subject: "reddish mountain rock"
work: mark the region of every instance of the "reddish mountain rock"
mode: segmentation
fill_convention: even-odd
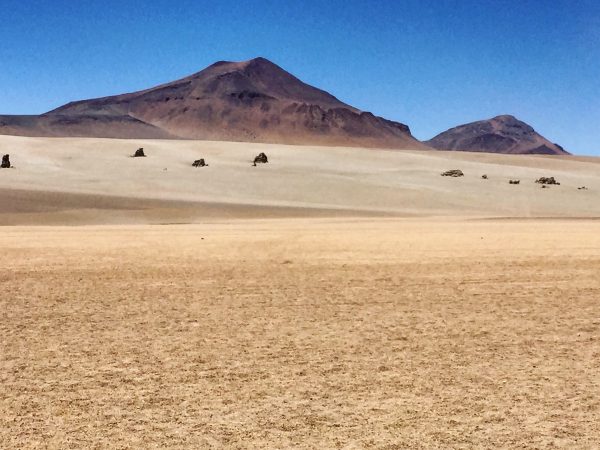
[[[244,62],[218,62],[195,74],[176,81],[138,92],[70,103],[40,116],[0,116],[0,133],[33,136],[79,136],[125,138],[156,138],[193,139],[304,144],[424,149],[424,145],[411,136],[408,126],[359,110],[342,102],[332,95],[303,82],[263,57]]]
[[[436,136],[432,139],[424,142],[428,146],[441,150],[453,150],[516,154],[536,154],[563,155],[570,154],[557,144],[551,142],[536,132],[532,127],[510,115],[501,115],[488,120],[484,120],[459,126],[446,131]]]

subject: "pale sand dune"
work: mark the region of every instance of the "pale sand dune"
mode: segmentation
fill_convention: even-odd
[[[545,448],[600,449],[600,311],[600,222],[583,220],[524,221],[459,221],[443,219],[283,219],[172,226],[5,227],[0,234],[0,384],[0,449],[48,448],[336,448],[359,449]]]
[[[367,149],[194,141],[128,140],[69,138],[31,138],[0,136],[0,153],[9,153],[15,169],[0,170],[1,209],[0,224],[35,223],[101,223],[140,222],[157,223],[175,221],[194,222],[221,217],[277,217],[291,215],[385,214],[408,216],[531,217],[600,217],[600,164],[593,158],[522,156],[425,151],[396,151]],[[541,176],[555,176],[562,186],[543,189],[533,181]],[[250,161],[261,151],[268,153],[271,163],[253,168]],[[461,168],[467,176],[459,179],[440,177],[440,172],[453,168]],[[211,166],[199,169],[191,168],[192,160],[204,157]],[[139,145],[146,149],[147,158],[129,158]],[[48,192],[78,194],[78,200],[53,196]],[[507,180],[521,178],[521,186],[510,186]],[[588,186],[589,191],[578,191],[577,186]],[[487,181],[479,178],[484,173],[490,177]],[[280,207],[293,208],[275,212]]]

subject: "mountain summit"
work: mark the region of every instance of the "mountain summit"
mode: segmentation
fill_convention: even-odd
[[[138,92],[95,99],[72,102],[40,116],[0,116],[0,134],[20,134],[34,136],[79,136],[133,138],[172,138],[305,144],[400,148],[426,148],[414,138],[406,125],[381,118],[343,103],[331,94],[307,84],[265,58],[256,58],[245,62],[218,62],[195,74],[176,81]]]
[[[559,145],[551,142],[539,134],[529,125],[510,115],[501,115],[491,119],[479,121],[455,127],[444,132],[423,143],[440,150],[452,150],[475,151],[498,153],[521,154],[540,154],[559,155],[570,154]]]

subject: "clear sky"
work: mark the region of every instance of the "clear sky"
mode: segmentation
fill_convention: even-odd
[[[305,81],[328,91],[350,105],[408,124],[416,138],[427,139],[455,125],[509,113],[529,123],[541,134],[577,154],[600,155],[600,0],[360,0],[297,1],[291,0],[140,1],[136,0],[0,0],[0,114],[39,114],[71,101],[139,90],[193,73],[218,60],[244,60],[263,55]]]

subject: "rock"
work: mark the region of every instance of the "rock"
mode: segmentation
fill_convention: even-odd
[[[146,157],[145,153],[143,148],[138,148],[134,154],[133,157]]]
[[[585,186],[580,186],[582,187],[578,187],[578,190],[587,190],[589,189]]]
[[[546,185],[560,185],[560,183],[556,181],[554,177],[542,177],[535,181],[535,182],[539,184]]]
[[[483,174],[481,178],[483,179],[486,179],[487,181],[488,177],[485,173],[484,176]]]
[[[440,175],[442,176],[459,177],[463,177],[464,175],[464,174],[461,170],[457,169],[452,169],[454,170],[449,170],[445,172],[444,172]]]
[[[261,153],[254,158],[253,166],[254,165],[255,167],[257,163],[263,163],[261,164],[268,163],[268,159],[266,154],[261,152]]]
[[[206,164],[204,159],[202,157],[201,159],[195,160],[192,165],[194,166],[192,167],[204,167],[209,165],[207,164]]]
[[[2,158],[2,162],[1,163],[0,168],[11,168],[11,162],[10,164],[9,154],[5,154]]]
[[[516,185],[520,184],[520,180],[509,180],[509,184],[512,184]]]

